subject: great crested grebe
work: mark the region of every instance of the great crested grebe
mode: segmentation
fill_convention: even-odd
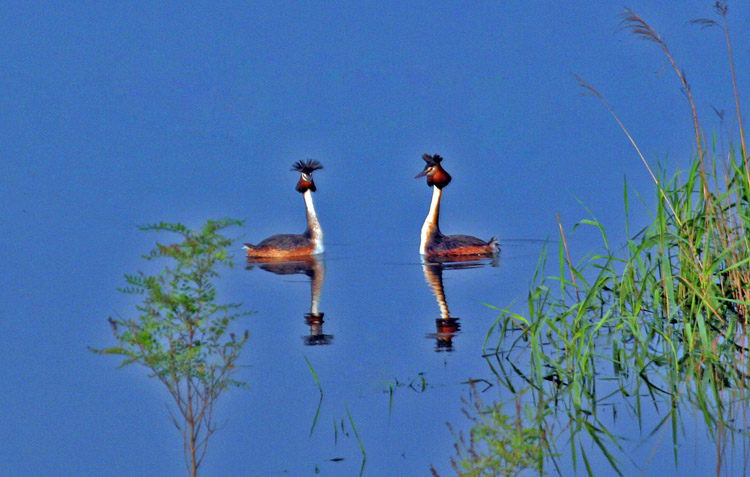
[[[300,178],[295,189],[302,194],[305,202],[307,221],[307,229],[301,234],[278,234],[265,239],[256,245],[245,243],[244,246],[248,259],[258,261],[265,259],[276,261],[288,259],[295,259],[323,253],[324,249],[323,242],[323,233],[314,208],[312,194],[317,190],[311,174],[316,170],[323,169],[322,165],[316,160],[309,159],[305,161],[296,161],[291,170],[300,172]]]
[[[466,235],[443,235],[439,228],[439,212],[442,189],[449,184],[452,178],[441,165],[443,158],[437,154],[433,156],[424,153],[422,157],[426,164],[424,170],[414,178],[426,176],[427,185],[433,187],[433,193],[429,211],[421,230],[420,247],[420,254],[429,257],[463,257],[467,256],[488,257],[496,255],[499,251],[499,244],[495,236],[488,241]]]

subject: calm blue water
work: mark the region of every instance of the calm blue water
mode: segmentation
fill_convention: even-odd
[[[139,257],[158,239],[135,226],[167,220],[197,227],[208,219],[226,217],[247,219],[237,238],[255,242],[274,233],[303,231],[304,212],[290,164],[312,156],[326,166],[316,174],[316,202],[327,245],[319,304],[328,345],[308,346],[311,285],[307,275],[282,275],[245,267],[238,247],[236,268],[223,273],[220,302],[241,302],[254,313],[237,325],[250,331],[240,376],[250,389],[227,392],[216,411],[227,425],[211,439],[204,475],[358,474],[363,460],[348,417],[354,421],[367,456],[365,475],[426,475],[431,465],[447,475],[454,440],[445,423],[467,430],[460,399],[469,395],[466,380],[490,375],[480,346],[497,313],[483,303],[504,306],[523,301],[544,239],[557,237],[556,213],[568,231],[588,213],[579,201],[607,226],[613,244],[623,240],[622,177],[643,197],[644,208],[632,192],[634,229],[646,222],[652,195],[649,179],[627,140],[598,102],[582,96],[569,72],[581,74],[609,100],[653,164],[679,165],[693,150],[689,110],[658,49],[619,30],[620,3],[585,2],[569,7],[554,1],[466,7],[455,3],[344,5],[262,2],[248,6],[118,5],[95,2],[64,6],[10,1],[0,6],[4,27],[0,33],[0,209],[1,317],[0,475],[182,475],[181,439],[167,418],[168,395],[140,369],[115,370],[117,359],[93,355],[87,348],[114,345],[106,318],[131,314],[136,301],[117,292],[125,274],[149,267]],[[448,351],[436,349],[440,308],[417,254],[419,230],[430,200],[430,190],[412,177],[423,168],[422,153],[441,154],[454,180],[445,192],[441,217],[443,232],[499,237],[504,247],[497,267],[442,270],[444,290],[451,316],[461,325]],[[733,113],[721,31],[700,31],[686,21],[712,15],[711,2],[693,1],[660,6],[644,0],[629,5],[659,28],[690,79],[706,129],[731,136],[736,129],[721,126],[711,107]],[[644,473],[674,473],[670,437],[659,435],[647,446],[628,440],[628,450]],[[712,472],[714,448],[700,426],[688,421],[679,455],[698,474]],[[748,64],[747,5],[730,5],[740,91],[750,91],[742,65]],[[596,230],[583,228],[570,239],[574,258],[602,246]],[[621,411],[613,422],[632,437],[633,418]],[[321,379],[321,397],[305,358]]]
[[[325,278],[321,291],[320,311],[324,312],[323,332],[331,337],[326,346],[303,346],[311,331],[303,316],[310,311],[311,288],[302,276],[281,276],[258,270],[235,274],[234,290],[265,297],[256,314],[250,318],[253,339],[246,356],[252,367],[247,373],[258,388],[232,400],[244,403],[237,419],[259,423],[258,434],[238,429],[242,437],[222,436],[229,445],[223,453],[224,459],[243,448],[253,456],[260,474],[287,471],[292,475],[311,474],[317,465],[326,473],[357,474],[361,464],[360,449],[351,428],[347,411],[351,414],[367,454],[367,468],[373,475],[398,473],[423,474],[431,464],[445,465],[437,449],[450,449],[452,439],[445,422],[460,420],[460,399],[467,387],[461,383],[482,372],[481,342],[496,313],[481,304],[485,296],[510,284],[504,272],[515,267],[512,261],[505,266],[443,271],[444,292],[453,318],[459,319],[460,330],[450,340],[450,351],[440,346],[447,345],[449,331],[438,343],[436,319],[441,317],[440,309],[418,258],[406,244],[395,244],[388,256],[352,252],[344,246],[332,246],[325,261]],[[319,393],[304,358],[309,360],[320,379],[324,394],[320,414],[311,437],[310,431],[318,404]],[[334,427],[343,421],[348,437],[335,434]],[[334,458],[345,458],[343,462],[329,462]]]
[[[315,286],[306,274],[276,274],[260,268],[245,269],[242,260],[220,280],[221,302],[240,301],[255,313],[241,320],[236,330],[249,329],[250,338],[239,361],[244,368],[237,375],[250,389],[232,389],[220,399],[216,418],[225,425],[212,439],[202,473],[206,475],[314,475],[358,475],[363,459],[350,419],[350,415],[366,453],[365,475],[426,475],[432,465],[443,475],[451,475],[449,461],[455,440],[445,423],[466,433],[471,424],[462,413],[470,379],[493,379],[482,353],[483,339],[498,313],[483,303],[507,303],[525,296],[527,281],[518,277],[530,277],[542,243],[528,240],[507,240],[498,263],[459,269],[423,266],[411,242],[392,242],[384,253],[361,251],[349,244],[331,244],[323,260],[314,264]],[[65,303],[27,303],[28,311],[37,310],[39,319],[35,326],[17,321],[6,325],[28,344],[13,349],[22,365],[11,392],[4,394],[4,409],[14,409],[5,432],[16,435],[7,441],[3,474],[44,474],[62,466],[68,474],[180,475],[183,469],[180,437],[169,421],[165,405],[170,399],[161,386],[138,369],[114,370],[117,359],[93,355],[85,347],[114,345],[105,318],[108,312],[124,316],[132,311],[131,298],[119,295],[112,290],[100,290],[111,302],[106,304],[84,293]],[[627,437],[622,443],[637,466],[624,462],[624,468],[673,473],[671,435],[667,428],[643,445],[632,410],[613,398],[620,417],[607,417],[611,407],[602,406],[603,421]],[[697,435],[681,441],[683,462],[709,442]],[[513,400],[510,392],[497,385],[482,394],[486,402]],[[451,316],[456,321],[439,330],[436,320],[441,318],[439,283]],[[306,318],[316,298],[325,323],[312,327]],[[77,289],[95,286],[96,278],[84,283],[67,282],[59,273],[60,288]],[[96,263],[81,265],[81,271],[107,281]],[[592,464],[608,470],[607,461],[591,447]],[[644,413],[647,424],[662,418],[648,407]],[[311,335],[325,335],[326,344],[309,345]],[[323,392],[322,400],[306,358],[319,378]],[[562,458],[563,474],[573,471],[569,460]],[[63,315],[75,309],[88,310],[89,315]],[[32,450],[42,457],[34,460],[23,458]],[[709,472],[714,463],[694,461]],[[566,448],[564,430],[559,445]]]

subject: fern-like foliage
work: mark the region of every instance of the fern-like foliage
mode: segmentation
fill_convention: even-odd
[[[143,272],[125,275],[125,286],[119,289],[122,293],[143,296],[142,301],[136,307],[137,317],[109,319],[118,346],[92,350],[97,353],[123,356],[121,367],[136,363],[144,366],[165,385],[178,409],[169,416],[184,438],[186,464],[189,474],[195,475],[207,449],[208,439],[216,429],[213,414],[214,404],[223,390],[244,384],[232,378],[237,369],[235,364],[248,337],[247,330],[239,337],[229,332],[230,324],[245,314],[237,303],[217,304],[215,282],[221,267],[232,267],[232,258],[227,249],[234,241],[221,233],[229,227],[241,225],[241,221],[231,219],[210,220],[198,230],[192,230],[180,223],[161,223],[139,227],[145,231],[177,234],[181,240],[167,244],[159,243],[143,258],[168,262],[158,274],[150,275]]]

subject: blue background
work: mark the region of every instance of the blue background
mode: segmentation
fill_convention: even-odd
[[[166,419],[164,392],[137,370],[114,371],[116,360],[93,356],[86,347],[113,344],[106,317],[130,315],[134,301],[117,293],[123,273],[137,271],[155,237],[138,231],[135,225],[166,221],[198,226],[208,218],[232,217],[248,219],[238,235],[251,243],[277,232],[302,232],[304,216],[290,165],[310,156],[326,166],[316,174],[316,203],[328,245],[327,314],[404,317],[424,309],[416,342],[405,339],[397,354],[400,363],[421,363],[398,371],[409,377],[438,364],[425,335],[437,311],[418,264],[417,243],[430,195],[422,180],[415,181],[423,153],[441,153],[454,180],[445,192],[442,231],[500,238],[505,248],[501,269],[484,269],[452,286],[484,317],[462,348],[476,360],[483,335],[495,315],[481,301],[503,306],[523,295],[539,250],[532,240],[556,236],[558,212],[567,230],[587,215],[582,202],[606,225],[615,244],[624,240],[623,179],[651,205],[653,192],[648,175],[625,137],[599,101],[584,96],[570,73],[579,74],[606,96],[654,166],[660,161],[671,171],[687,163],[695,148],[689,109],[674,73],[653,43],[640,41],[620,28],[620,2],[260,2],[154,3],[13,1],[0,4],[0,219],[1,303],[0,474],[164,474],[182,473],[180,438]],[[267,365],[290,354],[306,393],[317,401],[316,388],[301,357],[302,314],[308,289],[303,283],[288,287],[270,274],[243,271],[238,248],[238,269],[225,277],[227,301],[240,301],[263,316],[286,313],[282,302],[294,303],[287,346],[263,355],[255,340],[273,340],[275,328],[264,321],[250,325],[252,351],[245,354],[250,390],[227,396],[225,414],[245,417],[237,427],[218,433],[207,462],[207,474],[252,473],[246,449],[255,449],[277,428],[282,442],[288,429],[242,400],[263,398],[267,384],[253,371],[261,367],[280,380],[288,368]],[[724,39],[720,30],[701,30],[687,21],[713,15],[710,1],[632,1],[629,5],[661,33],[691,84],[706,131],[737,139]],[[748,92],[748,5],[732,2],[729,12],[741,94]],[[434,429],[445,434],[413,469],[426,473],[430,462],[445,470],[452,440],[441,419]],[[320,355],[321,375],[352,359],[338,342]],[[578,255],[601,245],[593,231],[575,235],[571,244]],[[369,456],[368,469],[400,469],[402,462]],[[366,363],[394,353],[393,348],[370,347]],[[646,223],[649,207],[634,206],[634,227]],[[394,371],[387,369],[376,387],[377,402],[388,403],[381,390]],[[465,377],[459,369],[443,381],[456,388]],[[313,410],[298,419],[305,438]],[[726,109],[727,126],[722,126],[711,108]],[[317,457],[299,457],[305,474]],[[454,398],[450,413],[460,420],[460,399]],[[343,405],[330,410],[334,421],[346,415]],[[366,318],[349,336],[369,331]],[[281,458],[289,460],[289,448],[277,443]],[[248,436],[245,449],[237,435]]]

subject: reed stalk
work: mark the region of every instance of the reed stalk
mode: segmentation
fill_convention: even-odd
[[[721,20],[695,20],[696,25],[722,27],[727,48],[740,138],[740,151],[723,155],[707,148],[690,85],[661,35],[633,10],[627,9],[622,16],[625,28],[640,38],[656,43],[677,75],[689,103],[696,149],[687,169],[668,175],[662,170],[655,172],[615,111],[595,88],[576,75],[579,85],[602,102],[627,137],[654,182],[656,204],[651,223],[627,238],[623,249],[613,250],[603,226],[592,216],[579,224],[593,227],[601,234],[604,251],[587,255],[576,262],[567,247],[567,236],[561,226],[555,274],[547,275],[548,249],[541,254],[527,298],[524,313],[505,308],[485,338],[485,355],[497,361],[491,366],[502,384],[515,390],[528,388],[542,402],[566,415],[572,463],[582,462],[587,472],[592,473],[582,439],[596,446],[619,474],[617,454],[624,458],[617,439],[597,417],[601,401],[619,392],[649,436],[659,435],[671,427],[676,458],[683,410],[691,407],[700,411],[717,445],[717,471],[724,469],[727,439],[745,434],[746,423],[736,415],[749,402],[750,366],[748,331],[750,312],[750,174],[725,3],[717,2],[715,9]],[[650,400],[655,406],[668,402],[663,419],[653,425],[639,421],[643,407]],[[611,365],[612,372],[605,382],[599,371],[604,363]],[[626,184],[624,198],[627,222],[630,208]]]

